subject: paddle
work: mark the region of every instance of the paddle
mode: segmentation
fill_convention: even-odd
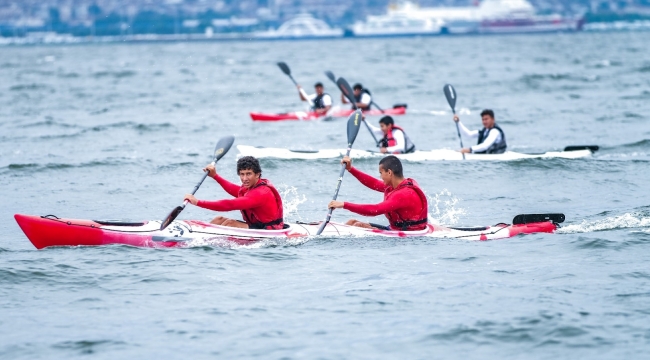
[[[452,109],[452,110],[455,116],[456,115],[455,106],[457,97],[456,96],[456,92],[453,86],[449,84],[446,84],[443,88],[444,93],[448,102],[448,103]],[[460,143],[461,148],[463,148],[463,146],[462,139],[460,134],[458,122],[456,122],[456,124],[457,132]],[[463,160],[465,160],[465,155],[466,154],[462,153]]]
[[[342,92],[350,101],[355,109],[358,109],[353,95],[353,91],[348,83],[345,79],[341,77],[336,82],[339,88]],[[376,137],[374,133],[367,123],[366,123],[365,119],[361,118],[374,140],[377,146],[381,145],[379,141]]]
[[[278,62],[277,64],[283,73],[287,75],[296,86],[298,86],[298,84],[292,76],[291,71],[287,64],[283,62]],[[314,106],[313,102],[309,97],[302,87],[301,88],[300,86],[299,91],[309,104],[312,109]]]
[[[215,147],[213,160],[211,164],[213,165],[225,155],[229,150],[234,142],[234,136],[228,136],[220,139]],[[186,199],[183,204],[173,209],[167,217],[161,224],[160,230],[163,230],[173,222],[177,217],[184,209],[188,202]],[[209,173],[206,171],[201,179],[194,188],[191,194],[194,195],[203,182]]]
[[[325,71],[326,76],[332,81],[338,85],[338,84],[333,73],[330,71]],[[373,105],[383,113],[386,112],[373,101],[372,99],[370,105]],[[353,100],[349,98],[347,98],[351,100],[353,104],[354,104],[356,100],[353,101]]]
[[[348,144],[347,149],[346,156],[350,156],[351,149],[359,131],[360,125],[361,120],[362,121],[362,112],[358,109],[348,118],[347,127],[347,136]],[[336,200],[342,183],[342,181],[346,168],[345,164],[342,164],[335,192],[332,200]],[[333,210],[333,208],[330,208],[327,215],[326,220],[322,223],[317,232],[316,235],[320,235],[323,231],[326,226],[330,221]]]

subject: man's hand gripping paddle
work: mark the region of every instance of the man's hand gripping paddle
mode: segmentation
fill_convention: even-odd
[[[224,155],[228,152],[235,140],[233,136],[228,136],[220,139],[215,147],[212,165],[216,164]],[[182,205],[178,206],[170,212],[170,213],[166,218],[161,224],[160,230],[163,230],[173,222],[177,217],[184,209],[188,202],[189,201],[185,200]],[[194,195],[201,185],[209,173],[206,171],[201,179],[194,188],[191,194]]]
[[[348,144],[347,149],[346,156],[350,156],[351,149],[359,131],[361,120],[362,122],[362,115],[361,110],[357,109],[354,113],[350,115],[347,124],[347,138]],[[346,165],[342,164],[336,188],[335,193],[332,200],[336,200],[342,183],[344,173],[346,169]],[[323,231],[326,226],[330,221],[333,210],[333,208],[330,208],[327,215],[326,220],[322,223],[317,232],[316,235],[320,235]]]
[[[287,75],[296,86],[298,86],[298,84],[294,79],[291,74],[291,71],[287,64],[283,62],[278,62],[277,64],[283,73]],[[301,86],[299,89],[300,94],[304,97],[309,104],[309,105],[312,109],[315,105]]]
[[[351,102],[354,108],[358,110],[354,96],[353,91],[349,84],[345,79],[341,77],[336,81],[337,85],[346,98]],[[362,119],[367,128],[374,140],[376,145],[379,146],[380,144],[379,140],[376,137],[373,131],[365,121],[365,119]]]
[[[456,92],[453,86],[449,84],[446,84],[443,88],[444,93],[454,115],[456,115],[455,106],[457,98],[456,93]],[[460,143],[461,149],[463,148],[462,138],[461,137],[459,129],[459,125],[457,121],[456,124],[457,132]],[[465,155],[466,154],[462,153],[463,160],[465,160]]]

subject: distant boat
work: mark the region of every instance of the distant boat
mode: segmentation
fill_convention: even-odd
[[[522,33],[543,32],[578,31],[582,29],[583,22],[582,18],[568,18],[557,14],[549,15],[537,15],[534,7],[527,0],[483,0],[474,6],[464,7],[444,7],[422,8],[408,1],[403,1],[396,5],[390,5],[387,14],[382,16],[369,16],[365,23],[356,23],[347,34],[355,36],[397,36],[433,34],[441,33],[454,34]],[[390,26],[391,22],[401,25]]]
[[[284,23],[276,30],[271,29],[267,31],[254,33],[254,37],[262,39],[297,39],[320,38],[334,38],[343,36],[343,30],[338,28],[331,28],[328,24],[321,20],[315,18],[308,14],[302,14]]]
[[[441,32],[442,21],[434,18],[422,18],[413,16],[413,12],[417,12],[419,8],[415,5],[407,2],[398,7],[389,7],[389,11],[386,15],[374,16],[368,16],[365,22],[357,22],[351,28],[346,31],[346,36],[367,37],[386,37],[439,35]]]

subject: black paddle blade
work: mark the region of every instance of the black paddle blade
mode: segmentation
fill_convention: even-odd
[[[290,69],[286,63],[282,62],[278,62],[277,64],[284,74],[291,76],[291,72]]]
[[[565,221],[565,215],[561,213],[551,213],[547,214],[521,214],[514,217],[513,221],[513,225],[518,225],[523,224],[543,222],[551,221],[556,224],[561,223]]]
[[[325,71],[326,76],[333,82],[336,83],[336,79],[334,75],[331,71]]]
[[[563,151],[567,152],[572,151],[585,150],[589,150],[593,153],[599,150],[599,146],[593,145],[576,145],[572,146],[569,146],[565,147]]]
[[[448,103],[454,112],[455,112],[455,108],[457,97],[456,92],[453,86],[449,84],[446,84],[443,88],[444,93],[448,102]]]
[[[353,91],[349,84],[344,78],[340,77],[336,82],[339,88],[344,95],[353,105],[356,110],[356,100],[355,100]]]
[[[222,158],[229,150],[233,144],[235,139],[234,136],[228,136],[221,138],[218,142],[215,148],[214,155],[214,160],[215,162]]]
[[[351,147],[355,140],[357,136],[359,131],[363,116],[361,110],[357,109],[355,112],[350,115],[348,121],[347,125],[347,129],[348,147]]]
[[[178,206],[174,209],[173,209],[167,217],[161,224],[160,230],[162,231],[172,223],[183,210],[185,208],[181,206]]]

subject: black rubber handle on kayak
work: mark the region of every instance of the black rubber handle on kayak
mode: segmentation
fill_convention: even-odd
[[[215,148],[214,153],[212,164],[213,166],[217,162],[228,152],[235,140],[234,136],[227,136],[219,140]],[[173,209],[163,222],[161,224],[160,230],[163,230],[173,222],[177,217],[184,209],[189,201],[184,201],[182,204]],[[193,195],[194,195],[208,175],[207,170],[199,182],[196,185],[191,193]]]
[[[350,115],[347,124],[347,136],[348,144],[346,153],[346,157],[350,155],[351,149],[359,131],[361,120],[362,122],[362,115],[361,110],[357,109],[354,113]],[[336,200],[342,183],[343,178],[346,168],[345,164],[342,164],[335,192],[332,200]],[[333,208],[330,208],[327,215],[326,220],[322,223],[317,232],[316,235],[320,235],[323,231],[326,226],[330,221],[333,212]]]
[[[449,105],[451,108],[454,115],[456,115],[455,107],[457,98],[456,93],[456,92],[453,86],[449,84],[446,84],[443,88],[443,90]],[[461,135],[460,136],[459,125],[457,121],[456,124],[457,133],[460,143],[461,149],[464,148]],[[465,159],[465,154],[461,152],[463,159],[464,161]]]
[[[336,82],[339,88],[347,99],[351,102],[355,110],[359,110],[356,105],[356,101],[354,98],[353,91],[348,82],[344,78],[340,77]],[[362,120],[373,138],[375,142],[378,147],[380,146],[380,141],[376,137],[374,133],[367,123],[366,124],[365,118],[362,117]]]

